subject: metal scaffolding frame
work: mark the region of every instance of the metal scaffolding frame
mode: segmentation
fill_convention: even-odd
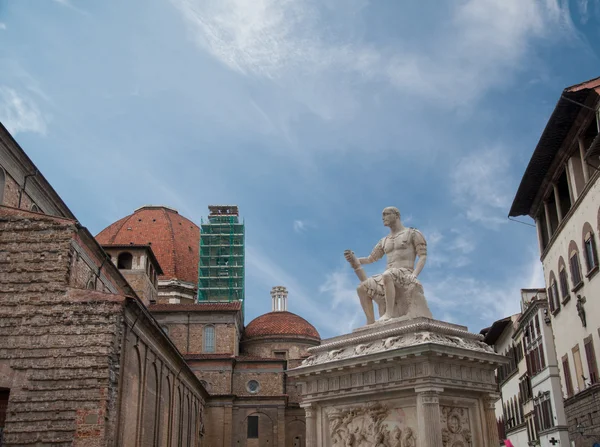
[[[241,301],[244,309],[245,287],[245,223],[239,219],[238,207],[234,205],[210,205],[209,209],[210,213],[206,222],[202,219],[201,224],[199,259],[198,295],[198,302],[226,302]]]

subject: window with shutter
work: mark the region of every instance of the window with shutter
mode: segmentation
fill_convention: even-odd
[[[588,366],[590,381],[593,384],[598,381],[598,370],[595,355],[592,337],[590,335],[584,342],[585,349]]]
[[[555,300],[553,297],[553,290],[551,285],[548,290],[548,302],[550,309],[551,313],[555,311]]]
[[[593,234],[589,233],[586,237],[585,244],[585,252],[586,264],[588,272],[589,272],[598,266],[598,261],[596,249],[595,242]]]
[[[569,366],[568,357],[565,355],[562,359],[563,372],[564,376],[566,392],[567,392],[567,397],[571,397],[574,393],[573,389],[573,385],[571,377],[570,367]]]
[[[580,265],[577,251],[571,257],[569,262],[570,262],[571,273],[572,277],[573,287],[577,287],[582,281]]]
[[[540,344],[538,347],[540,359],[540,363],[542,370],[546,366],[544,353],[543,348],[544,347]]]
[[[551,283],[552,294],[552,298],[554,301],[554,309],[559,310],[561,306],[560,303],[560,299],[558,291],[558,287],[556,281],[553,280],[552,285]]]
[[[559,273],[559,279],[561,287],[562,300],[565,301],[565,300],[569,295],[569,290],[566,269],[562,268]]]

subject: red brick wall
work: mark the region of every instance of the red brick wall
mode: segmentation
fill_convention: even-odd
[[[233,394],[241,396],[250,396],[254,395],[263,396],[267,396],[280,395],[284,394],[283,381],[284,376],[283,369],[283,364],[271,363],[238,363],[235,368],[233,382]],[[251,380],[259,381],[260,387],[258,393],[252,393],[247,390],[247,383]]]
[[[2,200],[2,204],[6,206],[15,207],[15,208],[19,207],[19,201],[20,187],[14,179],[5,171],[6,178],[5,183],[4,192]],[[30,210],[33,203],[35,203],[32,200],[24,191],[22,194],[20,208],[26,210]]]

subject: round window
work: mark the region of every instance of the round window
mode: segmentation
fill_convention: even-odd
[[[257,393],[259,390],[260,386],[257,380],[249,380],[247,384],[247,390],[251,393]]]

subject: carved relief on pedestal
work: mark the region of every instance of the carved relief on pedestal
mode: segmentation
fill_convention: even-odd
[[[442,441],[443,447],[470,447],[472,439],[468,408],[458,407],[440,406],[442,433]]]
[[[373,403],[360,406],[340,408],[331,408],[326,410],[329,423],[329,429],[332,445],[336,447],[416,447],[416,436],[414,430],[406,425],[400,414],[404,414],[403,409],[396,409],[377,403]]]
[[[479,340],[426,331],[421,331],[414,333],[409,333],[396,336],[386,337],[379,340],[366,343],[361,342],[358,337],[354,343],[349,343],[347,346],[320,352],[310,356],[301,363],[303,367],[326,363],[372,354],[380,353],[396,349],[429,343],[460,348],[479,353],[494,353],[491,347]]]

